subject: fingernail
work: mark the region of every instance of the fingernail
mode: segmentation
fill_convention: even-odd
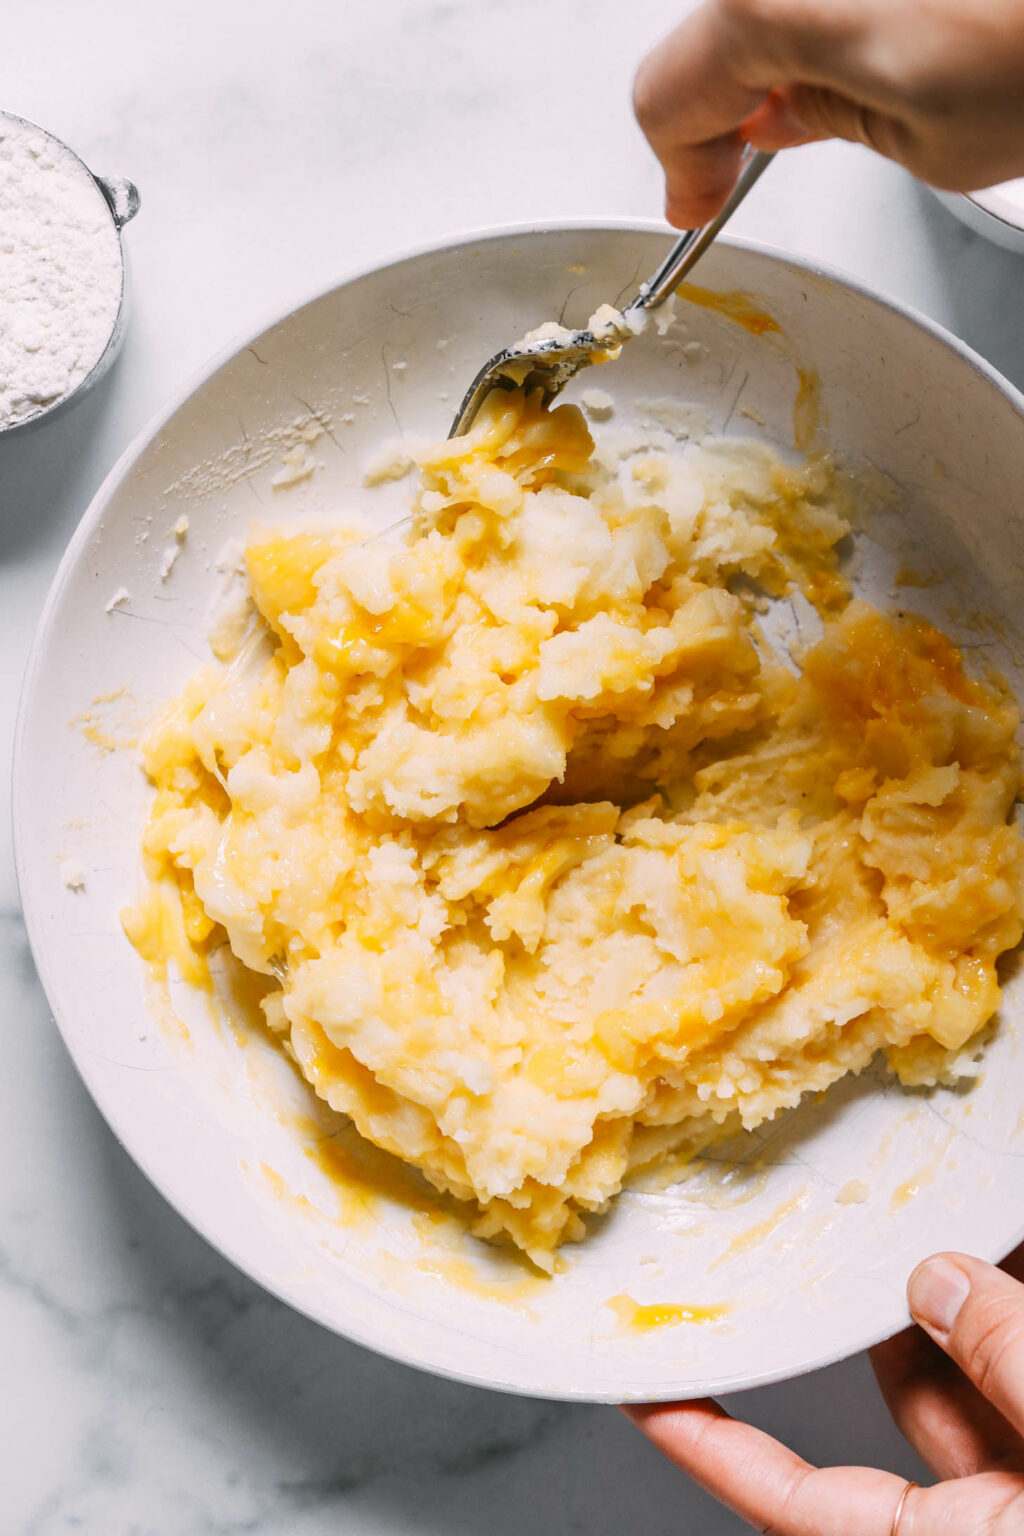
[[[912,1274],[908,1286],[908,1300],[914,1317],[936,1332],[949,1333],[970,1291],[970,1282],[965,1272],[950,1261],[943,1258],[925,1260]]]

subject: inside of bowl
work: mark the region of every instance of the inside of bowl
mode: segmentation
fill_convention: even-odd
[[[667,237],[653,230],[578,228],[505,235],[416,256],[346,284],[283,320],[211,373],[102,493],[73,545],[51,598],[31,671],[18,760],[20,870],[35,954],[57,1018],[93,1094],[127,1147],[183,1215],[254,1277],[331,1328],[431,1369],[532,1393],[614,1400],[719,1392],[793,1373],[858,1349],[904,1322],[903,1280],[916,1260],[941,1245],[997,1256],[1020,1235],[1024,1132],[1017,1091],[1021,986],[1008,968],[1003,1016],[970,1090],[904,1091],[877,1068],[718,1152],[677,1181],[656,1178],[624,1194],[549,1280],[467,1236],[460,1216],[383,1158],[370,1157],[319,1104],[260,1025],[228,965],[216,1000],[176,982],[160,1005],[116,918],[135,890],[147,789],[132,749],[143,721],[207,659],[210,620],[235,581],[240,544],[250,527],[360,514],[382,528],[406,511],[408,482],[364,486],[365,469],[387,440],[443,437],[466,383],[486,356],[548,317],[576,325],[658,263]],[[1015,401],[978,365],[910,318],[853,287],[767,252],[724,244],[701,263],[702,290],[743,295],[772,325],[757,330],[703,291],[573,392],[606,387],[622,420],[660,399],[697,403],[710,433],[762,437],[790,451],[813,430],[851,460],[877,492],[857,543],[856,590],[882,607],[921,611],[1022,688],[1021,521],[1024,504],[1024,420]],[[75,889],[60,879],[70,859],[86,873]],[[664,1311],[633,1315],[623,1298]]]

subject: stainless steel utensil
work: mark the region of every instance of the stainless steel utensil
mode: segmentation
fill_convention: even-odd
[[[568,332],[565,336],[521,342],[497,352],[477,373],[453,421],[449,438],[461,435],[470,428],[485,398],[494,389],[543,388],[546,403],[555,398],[580,369],[608,357],[609,347],[620,343],[630,335],[629,316],[656,309],[670,296],[699,259],[768,166],[774,155],[747,149],[734,190],[719,213],[709,223],[683,233],[652,277],[640,286],[638,294],[623,311],[625,326],[613,336],[584,329]]]

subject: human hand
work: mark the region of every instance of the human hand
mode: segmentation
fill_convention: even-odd
[[[762,1431],[729,1417],[714,1401],[629,1406],[624,1410],[672,1461],[766,1536],[897,1536],[930,1536],[1020,1536],[1024,1529],[1024,1284],[1024,1245],[997,1268],[962,1254],[942,1254],[925,1261],[911,1274],[907,1297],[919,1325],[877,1346],[871,1358],[883,1395],[900,1430],[941,1481],[928,1488],[911,1487],[900,1511],[906,1481],[885,1471],[862,1467],[815,1468]]]
[[[865,144],[908,168],[921,179],[948,190],[971,190],[1024,174],[1024,0],[706,0],[643,60],[636,77],[633,99],[637,118],[666,173],[666,217],[678,227],[696,227],[718,212],[735,181],[744,142],[771,151],[833,136]]]

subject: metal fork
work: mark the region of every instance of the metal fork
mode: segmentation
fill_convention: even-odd
[[[610,337],[583,329],[570,332],[566,337],[521,342],[497,352],[477,373],[454,419],[448,438],[463,435],[471,426],[484,400],[493,389],[542,388],[545,404],[553,400],[580,369],[608,356]],[[640,286],[638,293],[622,313],[625,324],[610,341],[613,346],[626,339],[632,332],[628,317],[655,309],[669,297],[702,255],[766,169],[774,155],[747,148],[735,187],[721,210],[709,223],[683,233],[652,277]]]

